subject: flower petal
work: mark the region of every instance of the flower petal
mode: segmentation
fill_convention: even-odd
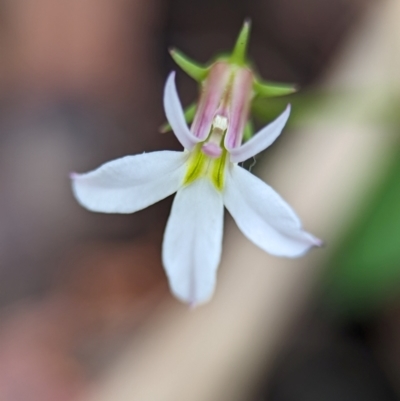
[[[194,147],[194,145],[200,141],[200,139],[193,135],[186,123],[184,113],[177,91],[175,83],[175,72],[171,72],[166,82],[164,93],[164,108],[167,119],[175,135],[184,148],[190,150]]]
[[[237,165],[233,165],[227,175],[226,189],[224,195],[224,203],[230,213],[245,236],[255,244],[265,251],[276,256],[296,257],[302,255],[313,246],[321,246],[322,242],[302,229],[300,220],[288,204],[270,187],[261,180]]]
[[[234,163],[238,163],[246,160],[254,156],[267,148],[275,141],[282,131],[289,117],[291,108],[289,104],[284,112],[277,118],[273,122],[266,126],[257,133],[247,142],[241,146],[236,148],[228,149],[230,153],[230,160]]]
[[[171,290],[178,299],[194,305],[207,301],[212,295],[215,285],[217,268],[219,264],[221,255],[223,228],[223,204],[221,195],[216,191],[209,179],[199,179],[191,184],[179,190],[174,200],[164,237],[163,248],[163,261],[169,281]]]
[[[186,168],[185,163],[187,156],[185,152],[159,151],[132,156],[128,156],[105,163],[96,170],[83,174],[71,174],[73,191],[76,198],[81,205],[92,211],[110,213],[132,213],[142,209],[176,192],[182,183]]]

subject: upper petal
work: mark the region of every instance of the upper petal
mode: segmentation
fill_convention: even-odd
[[[191,184],[179,190],[174,200],[164,237],[163,248],[163,261],[169,281],[171,290],[176,297],[193,305],[207,301],[213,293],[216,280],[216,272],[220,261],[222,244],[223,226],[223,204],[221,195],[216,191],[208,179],[199,179]]]
[[[265,251],[276,256],[296,257],[303,254],[312,247],[321,245],[321,241],[302,229],[300,220],[288,204],[270,187],[261,180],[237,165],[233,165],[228,173],[224,198],[225,205],[240,229],[247,238]]]
[[[92,211],[110,213],[132,213],[142,209],[176,192],[183,180],[187,155],[183,152],[165,151],[159,151],[132,156],[128,156],[105,163],[95,170],[84,174],[75,174],[71,175],[74,195],[81,205]]]
[[[193,148],[195,144],[201,140],[193,135],[186,123],[184,113],[177,91],[175,83],[175,72],[171,72],[166,82],[164,93],[164,108],[167,119],[175,135],[184,148],[189,150]]]
[[[236,148],[228,149],[230,153],[230,160],[234,163],[238,163],[246,160],[254,156],[269,147],[276,139],[280,134],[285,126],[290,114],[290,105],[288,105],[284,112],[281,115],[268,125],[266,126],[253,136],[249,141],[245,143],[241,146]]]

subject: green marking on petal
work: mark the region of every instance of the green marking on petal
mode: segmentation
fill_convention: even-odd
[[[225,148],[220,158],[214,160],[213,163],[211,173],[211,179],[216,188],[220,191],[222,191],[224,187],[225,179],[225,171],[228,154],[227,150]]]
[[[187,124],[191,124],[193,121],[196,112],[197,106],[196,102],[190,105],[184,110],[184,114],[185,120]],[[170,131],[171,131],[171,127],[169,123],[165,122],[159,129],[159,133],[166,133]]]
[[[256,94],[261,97],[267,97],[282,96],[286,95],[291,94],[297,91],[299,89],[294,85],[290,84],[276,83],[265,81],[255,79],[253,85],[253,89]]]
[[[188,161],[188,168],[184,180],[183,185],[187,185],[195,181],[195,180],[203,175],[209,158],[201,151],[202,144],[198,144],[193,151]]]
[[[237,39],[235,46],[230,58],[230,62],[238,65],[242,66],[246,65],[246,55],[249,38],[250,32],[251,23],[249,19],[245,20],[245,21]]]
[[[192,60],[181,52],[175,49],[171,49],[170,52],[171,56],[176,63],[191,77],[196,81],[201,82],[205,80],[207,76],[209,71],[209,67],[205,67],[199,64]]]

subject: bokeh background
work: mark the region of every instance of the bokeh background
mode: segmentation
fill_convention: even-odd
[[[388,401],[400,399],[400,8],[397,0],[247,0],[2,0],[0,10],[0,401],[138,400],[143,401],[217,400],[282,401]],[[249,55],[265,79],[297,83],[302,89],[293,96],[254,103],[253,115],[257,126],[270,121],[291,101],[294,113],[283,136],[258,159],[253,171],[264,178],[295,207],[308,230],[325,239],[327,245],[300,260],[278,260],[263,254],[241,236],[228,216],[223,259],[215,297],[210,304],[191,310],[171,297],[160,260],[160,245],[172,198],[133,215],[101,215],[84,211],[73,199],[68,176],[71,171],[84,172],[116,157],[159,149],[180,149],[174,135],[157,133],[163,121],[162,98],[164,79],[175,67],[166,49],[174,45],[195,59],[205,63],[217,53],[231,49],[245,17],[253,20]],[[198,92],[195,83],[178,71],[178,87],[184,104],[192,102]]]

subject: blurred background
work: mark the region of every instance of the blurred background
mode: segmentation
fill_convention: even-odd
[[[0,8],[0,401],[150,400],[159,401],[199,400],[298,401],[387,401],[400,399],[400,77],[400,6],[396,0],[201,0],[2,0]],[[162,149],[180,149],[174,135],[157,133],[163,121],[162,98],[164,79],[175,67],[166,49],[174,45],[199,62],[206,62],[219,52],[231,49],[245,17],[253,20],[249,54],[264,79],[297,83],[302,89],[293,96],[254,103],[253,115],[257,126],[272,120],[290,101],[294,109],[290,124],[276,144],[258,159],[253,171],[264,178],[296,208],[306,228],[326,241],[326,246],[299,260],[280,260],[265,255],[244,239],[227,216],[224,256],[214,300],[192,311],[171,297],[160,260],[160,245],[172,198],[133,215],[111,215],[88,213],[73,200],[68,176],[71,171],[85,172],[108,160],[130,154]],[[196,84],[178,71],[178,87],[183,104],[190,104],[197,95]]]

